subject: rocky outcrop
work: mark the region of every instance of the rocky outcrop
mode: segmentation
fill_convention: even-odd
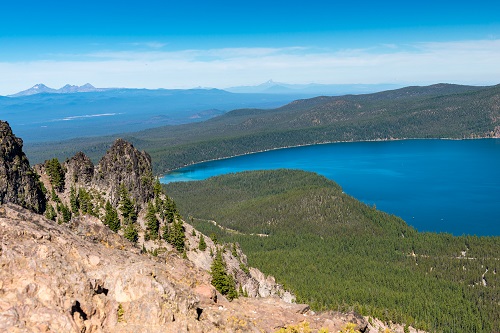
[[[206,235],[203,236],[207,247],[204,251],[197,250],[201,233],[195,230],[193,235],[193,227],[187,223],[183,223],[186,230],[186,240],[187,248],[191,249],[187,252],[187,256],[192,263],[197,267],[206,271],[210,271],[213,260],[213,254],[218,250],[223,250],[223,256],[228,272],[234,277],[237,289],[240,290],[249,297],[278,297],[287,303],[294,303],[295,297],[291,292],[286,290],[281,284],[277,283],[274,277],[265,275],[258,269],[248,266],[248,262],[247,257],[240,248],[238,244],[226,244],[224,245],[216,244]]]
[[[74,156],[61,164],[65,172],[65,189],[60,194],[62,198],[69,197],[69,192],[72,187],[77,188],[84,188],[88,191],[101,194],[105,200],[109,200],[117,208],[120,198],[119,191],[121,186],[125,187],[131,198],[139,207],[143,207],[149,200],[153,198],[153,177],[151,165],[151,157],[145,152],[140,152],[130,143],[122,139],[117,139],[111,147],[95,167],[89,157],[82,152],[78,153]],[[50,182],[47,176],[47,167],[43,164],[35,166],[36,171],[40,174],[47,187],[51,188]]]
[[[0,203],[11,202],[22,206],[39,213],[43,213],[45,209],[45,197],[35,174],[31,168],[28,160],[22,149],[23,143],[22,139],[16,137],[7,122],[0,121]]]
[[[188,326],[195,331],[207,331],[203,324],[196,320],[199,300],[190,286],[203,283],[203,276],[184,265],[178,266],[179,259],[171,260],[168,264],[142,255],[125,240],[102,225],[99,221],[88,217],[75,220],[70,227],[61,226],[14,206],[3,206],[3,215],[0,219],[1,248],[0,267],[0,332],[46,331],[57,332],[134,332],[185,331]],[[190,279],[183,282],[181,274],[174,274],[180,272],[191,275]],[[175,272],[170,272],[173,267]]]
[[[96,167],[94,179],[94,183],[99,189],[107,191],[110,195],[110,199],[113,204],[117,203],[119,199],[119,188],[122,183],[125,186],[134,200],[139,203],[144,203],[151,199],[153,195],[153,178],[151,166],[151,157],[145,152],[140,152],[130,143],[122,139],[117,139],[100,161]]]
[[[90,158],[86,156],[83,152],[78,152],[77,154],[65,162],[66,174],[65,184],[80,184],[90,186],[94,177],[94,166]]]
[[[5,203],[0,210],[0,332],[205,332],[274,332],[280,328],[307,322],[313,333],[322,328],[328,328],[330,332],[336,332],[348,322],[346,315],[337,313],[317,314],[310,311],[308,305],[284,303],[280,298],[249,298],[241,297],[231,302],[216,292],[210,284],[210,275],[187,260],[174,253],[169,252],[157,257],[143,254],[120,236],[112,232],[98,220],[87,216],[73,219],[68,226],[57,224],[18,206]],[[356,316],[357,327],[365,327],[366,322]]]

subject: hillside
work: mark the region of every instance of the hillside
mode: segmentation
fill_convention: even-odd
[[[297,100],[277,109],[238,109],[203,122],[176,126],[160,127],[126,135],[126,139],[150,153],[153,159],[155,173],[160,174],[173,169],[197,162],[282,147],[338,141],[383,140],[411,138],[457,138],[496,137],[500,135],[500,86],[478,87],[439,84],[425,87],[409,87],[367,95],[351,95]],[[75,149],[88,152],[91,156],[106,149],[114,138],[95,138],[48,144],[37,144],[28,146],[28,155],[36,160],[43,159],[47,150],[55,151],[61,157],[71,155]]]
[[[337,332],[349,325],[359,331],[374,333],[389,326],[375,319],[368,320],[356,313],[327,312],[319,313],[311,311],[308,305],[293,303],[295,297],[272,277],[249,265],[247,258],[238,244],[221,243],[199,232],[183,220],[174,203],[153,180],[150,156],[123,140],[117,140],[95,166],[83,152],[62,163],[55,158],[31,168],[22,150],[22,140],[14,135],[8,123],[0,121],[0,218],[0,331],[7,332],[273,332],[293,331],[296,327],[307,327],[309,332]],[[400,333],[403,326],[390,324]],[[44,215],[38,214],[42,206],[46,207]]]
[[[473,91],[464,92],[465,88],[460,86],[459,92],[452,92],[457,87],[439,86],[413,87],[369,95],[332,97],[319,97],[312,99],[295,101],[281,108],[270,110],[236,110],[203,123],[164,129],[155,129],[140,134],[134,137],[145,141],[144,146],[158,161],[156,168],[159,172],[196,162],[274,148],[326,142],[414,138],[465,138],[499,136],[499,126],[497,122],[500,116],[500,86]]]
[[[366,205],[343,193],[339,186],[323,177],[302,171],[277,170],[239,173],[216,177],[200,182],[171,183],[163,186],[177,203],[182,214],[189,217],[195,227],[207,234],[214,233],[221,241],[238,242],[249,258],[249,263],[274,276],[297,294],[299,302],[308,302],[315,309],[351,309],[386,320],[411,324],[430,331],[451,332],[497,332],[500,328],[499,256],[500,242],[498,237],[479,237],[474,236],[454,237],[448,234],[420,233],[395,216],[391,216]]]

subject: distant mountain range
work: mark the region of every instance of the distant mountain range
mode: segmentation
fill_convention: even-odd
[[[402,87],[401,85],[393,84],[318,84],[314,83],[306,84],[292,84],[276,82],[271,79],[261,84],[253,86],[238,86],[221,89],[228,92],[250,94],[269,94],[292,95],[301,95],[311,97],[321,95],[330,95],[363,94],[395,89]],[[106,88],[96,88],[90,83],[80,86],[67,84],[59,89],[50,88],[44,84],[40,83],[30,88],[8,96],[9,97],[22,97],[40,94],[62,94],[92,92],[100,92],[110,90],[142,90],[144,89]],[[214,88],[203,88],[199,87],[194,89],[201,90],[211,90]],[[155,90],[169,90],[167,89],[152,89]]]
[[[44,93],[59,94],[72,93],[91,92],[95,92],[107,90],[104,88],[96,88],[89,83],[81,86],[72,85],[68,84],[59,89],[54,89],[47,86],[41,83],[39,83],[28,89],[9,96],[10,97],[20,97],[27,96]]]
[[[0,96],[0,114],[3,120],[7,120],[17,134],[23,137],[24,142],[56,141],[78,137],[98,136],[136,131],[164,125],[174,125],[205,120],[237,108],[276,108],[297,99],[311,97],[300,94],[239,94],[217,89],[141,89],[119,88],[96,88],[90,84],[79,86],[67,85],[59,89],[53,89],[43,84],[38,84],[31,88],[8,97]]]
[[[291,84],[279,82],[276,82],[271,79],[261,84],[253,86],[240,86],[225,88],[224,90],[235,93],[254,93],[277,94],[297,94],[299,93],[307,95],[333,95],[360,94],[372,93],[385,90],[396,89],[402,87],[401,85],[393,84],[318,84],[314,83],[306,84]]]

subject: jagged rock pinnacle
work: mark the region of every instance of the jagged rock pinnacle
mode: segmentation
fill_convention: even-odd
[[[22,139],[18,138],[14,135],[10,126],[7,122],[0,121],[0,204],[9,202],[17,204],[38,213],[42,213],[45,209],[45,198],[35,174],[30,167],[28,159],[22,150],[23,143]]]

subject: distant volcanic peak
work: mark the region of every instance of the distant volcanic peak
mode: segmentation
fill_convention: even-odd
[[[37,84],[32,87],[32,89],[41,90],[52,89],[41,83]]]
[[[41,83],[39,83],[28,89],[15,94],[9,96],[14,97],[27,96],[36,94],[45,93],[54,93],[58,91],[56,90],[51,88]]]
[[[101,91],[102,89],[95,88],[94,86],[89,83],[87,83],[81,86],[67,84],[59,89],[54,89],[47,86],[41,83],[39,83],[28,89],[20,92],[9,96],[12,97],[17,97],[28,96],[43,93],[53,93],[57,94],[64,93],[71,93],[88,92]]]
[[[61,93],[71,93],[86,92],[90,92],[99,90],[89,83],[85,83],[87,84],[80,86],[67,84],[56,92]]]

